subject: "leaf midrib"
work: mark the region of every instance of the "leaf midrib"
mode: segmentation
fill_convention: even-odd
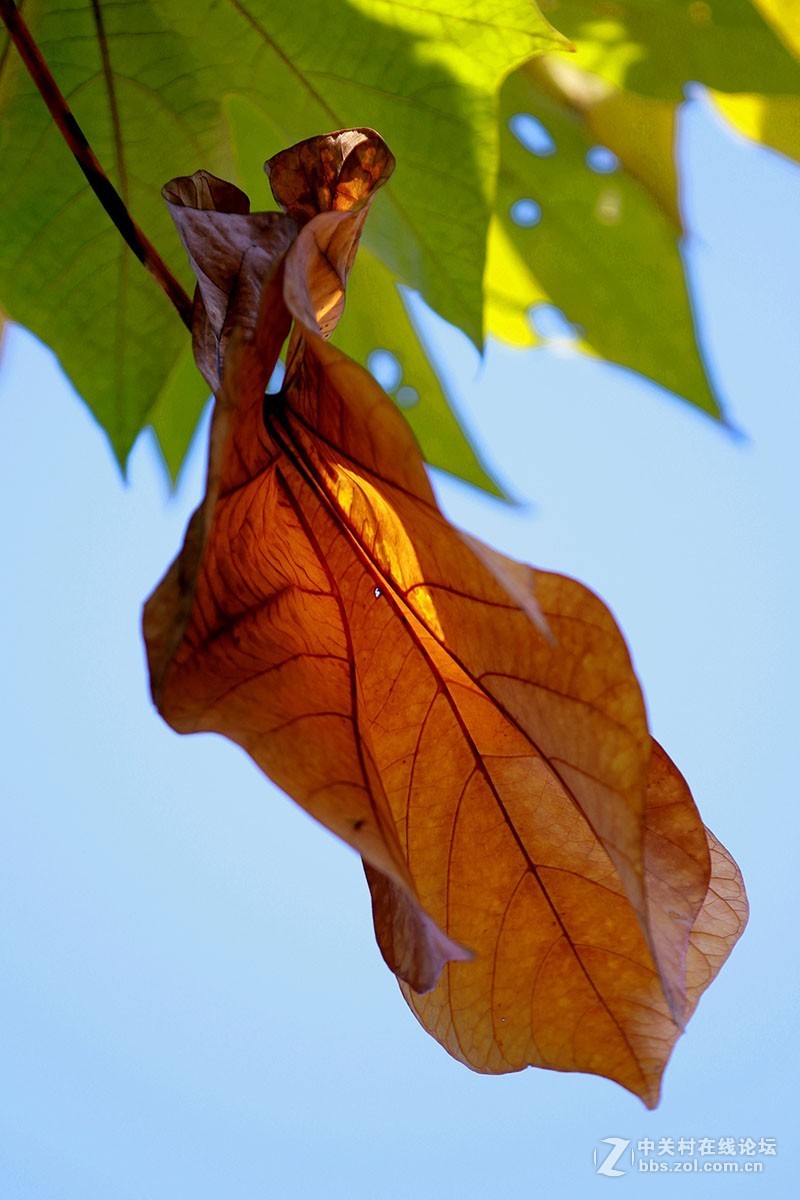
[[[473,758],[475,768],[483,777],[523,858],[550,908],[577,963],[587,982],[628,1048],[632,1060],[644,1086],[645,1093],[650,1094],[650,1085],[628,1036],[583,962],[569,933],[540,876],[538,867],[530,856],[480,755],[449,688],[419,638],[395,593],[394,584],[371,559],[342,513],[336,507],[323,485],[315,478],[313,466],[307,459],[304,449],[296,442],[287,423],[281,420],[284,437],[271,422],[270,432],[298,473],[322,502],[331,519],[345,532],[358,557],[366,561],[367,569],[379,579],[398,619],[418,648],[440,688],[439,692],[448,704]],[[603,844],[567,783],[550,763],[549,759],[538,747],[529,733],[521,728],[511,715],[487,693],[471,673],[449,649],[443,646],[466,676],[521,734],[552,772],[600,844]],[[427,628],[421,619],[412,614],[422,627]],[[657,965],[653,959],[656,977],[660,980]],[[428,629],[434,640],[441,645],[440,640]]]

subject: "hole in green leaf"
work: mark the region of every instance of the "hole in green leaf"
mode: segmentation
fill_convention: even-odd
[[[413,387],[407,386],[402,386],[397,392],[394,398],[397,404],[402,408],[410,408],[419,403],[420,398],[418,392]]]
[[[548,304],[539,304],[532,307],[528,312],[528,318],[534,330],[541,339],[548,342],[556,342],[560,344],[572,344],[577,340],[578,332],[575,326],[571,324],[562,311],[554,305]]]
[[[535,201],[529,198],[524,198],[516,201],[511,207],[510,214],[512,221],[520,227],[527,228],[537,225],[541,219],[541,209],[539,204]]]
[[[600,174],[611,174],[619,168],[619,159],[615,153],[603,145],[596,145],[587,151],[586,158],[587,166],[593,171]]]
[[[548,156],[556,153],[556,145],[551,135],[542,123],[529,113],[518,113],[510,118],[508,124],[510,131],[527,150],[538,156]]]
[[[402,377],[402,368],[395,355],[384,349],[377,349],[370,354],[367,359],[367,368],[384,390],[391,393],[398,385]]]

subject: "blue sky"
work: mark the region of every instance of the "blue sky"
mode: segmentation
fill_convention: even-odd
[[[684,209],[695,234],[686,252],[702,337],[730,418],[745,435],[738,440],[664,393],[618,369],[542,351],[527,355],[492,346],[482,366],[461,336],[430,323],[437,353],[485,457],[526,505],[509,509],[439,475],[438,492],[451,518],[515,556],[580,577],[606,598],[625,630],[644,686],[653,729],[690,781],[704,818],[739,859],[753,905],[750,928],[676,1049],[655,1114],[606,1080],[534,1071],[494,1079],[475,1075],[453,1061],[415,1024],[374,945],[366,887],[356,858],[266,782],[239,750],[214,737],[177,738],[150,707],[139,630],[140,604],[173,556],[202,487],[203,449],[197,444],[176,497],[170,497],[150,442],[141,438],[123,484],[102,436],[46,351],[22,331],[11,330],[0,371],[0,488],[5,515],[0,872],[0,1176],[6,1200],[264,1199],[391,1200],[537,1195],[546,1185],[579,1197],[603,1188],[633,1194],[797,1194],[798,967],[795,946],[797,801],[793,751],[797,717],[797,343],[800,171],[727,133],[700,103],[683,119]],[[629,1170],[613,1184],[595,1174],[592,1152],[608,1137],[775,1137],[779,1149],[760,1176],[701,1175],[688,1182]]]

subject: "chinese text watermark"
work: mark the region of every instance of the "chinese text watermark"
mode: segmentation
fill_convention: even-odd
[[[633,1172],[641,1174],[686,1173],[727,1174],[762,1174],[768,1161],[777,1154],[777,1141],[775,1137],[695,1136],[666,1136],[655,1138],[646,1137],[635,1141],[629,1138],[606,1137],[594,1148],[593,1159],[596,1175],[614,1178]]]

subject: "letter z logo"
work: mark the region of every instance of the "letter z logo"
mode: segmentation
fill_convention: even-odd
[[[593,1159],[597,1174],[608,1177],[618,1177],[624,1175],[626,1171],[616,1169],[616,1165],[625,1151],[630,1145],[630,1139],[614,1137],[603,1139],[603,1144],[611,1146],[610,1150],[598,1165],[598,1151],[596,1147],[593,1153]]]

